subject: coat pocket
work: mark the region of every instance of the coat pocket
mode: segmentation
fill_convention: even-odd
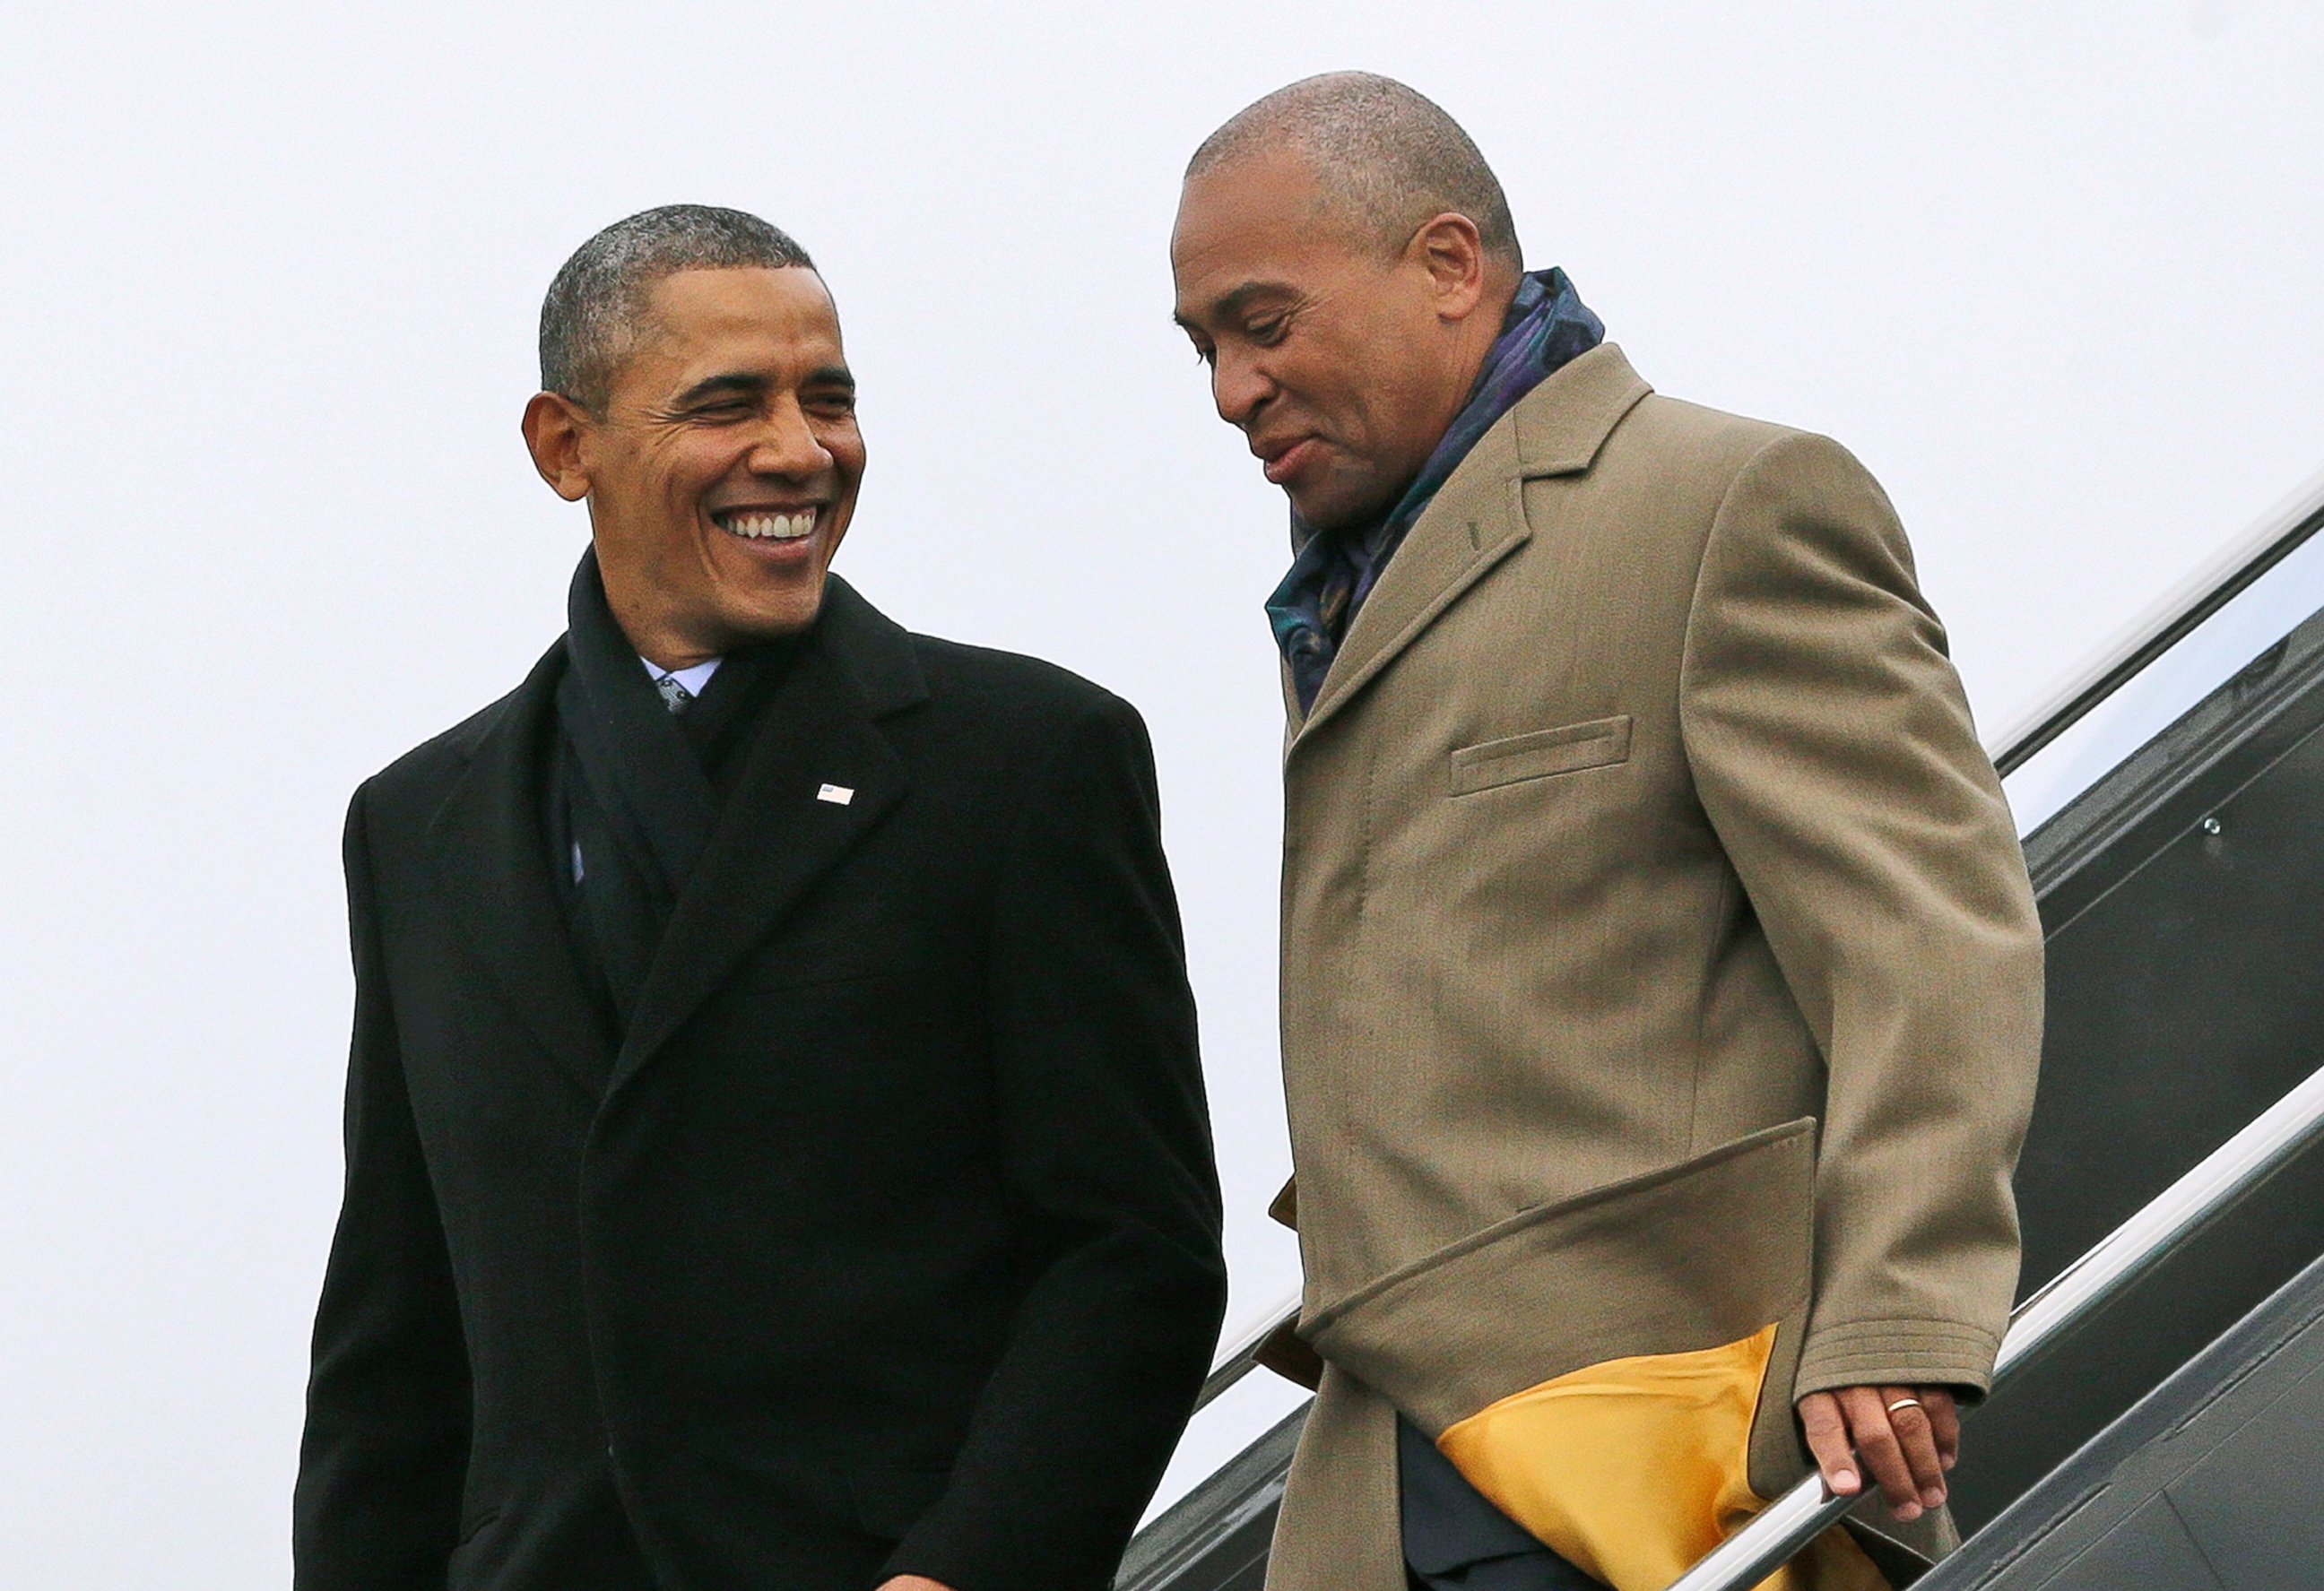
[[[1633,719],[1625,714],[1489,740],[1452,751],[1450,761],[1450,795],[1461,796],[1516,783],[1619,764],[1629,757]]]
[[[500,1566],[493,1560],[505,1554],[506,1543],[493,1528],[505,1517],[503,1505],[497,1504],[470,1510],[463,1517],[457,1544],[446,1560],[446,1584],[458,1591],[490,1581],[493,1570]]]
[[[1385,1394],[1504,1513],[1616,1591],[1656,1591],[1806,1467],[1792,1422],[1790,1391],[1810,1301],[1815,1157],[1814,1121],[1804,1118],[1744,1137],[1689,1162],[1507,1219],[1384,1278],[1313,1317],[1302,1330],[1326,1360]],[[1880,1584],[1858,1555],[1835,1538],[1784,1591],[1865,1591]]]
[[[1385,1276],[1302,1320],[1301,1333],[1325,1358],[1386,1394],[1433,1439],[1449,1427],[1504,1398],[1588,1366],[1636,1356],[1687,1352],[1737,1342],[1775,1322],[1795,1343],[1809,1305],[1816,1124],[1804,1118],[1748,1136],[1685,1163],[1519,1212]]]

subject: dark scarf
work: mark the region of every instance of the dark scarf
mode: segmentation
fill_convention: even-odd
[[[568,596],[567,668],[557,692],[558,737],[549,788],[551,862],[576,961],[613,1032],[625,1033],[636,995],[665,936],[675,905],[708,843],[756,713],[797,650],[789,640],[739,649],[728,656],[683,716],[671,713],[608,605],[593,549],[576,568]],[[581,879],[575,879],[575,847],[582,858]]]
[[[1554,268],[1525,276],[1467,400],[1409,487],[1379,521],[1343,530],[1315,530],[1292,512],[1293,566],[1265,605],[1303,710],[1311,709],[1347,629],[1409,529],[1478,440],[1544,379],[1604,340],[1603,324],[1582,304],[1563,271]]]

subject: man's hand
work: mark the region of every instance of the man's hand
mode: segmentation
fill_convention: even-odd
[[[1947,1389],[1894,1386],[1855,1386],[1807,1394],[1796,1402],[1807,1442],[1830,1491],[1836,1496],[1855,1496],[1864,1489],[1862,1469],[1868,1470],[1897,1520],[1908,1523],[1946,1502],[1945,1475],[1958,1460],[1960,1425],[1956,1400]]]
[[[879,1587],[877,1591],[952,1591],[949,1587],[937,1581],[920,1576],[906,1575],[890,1578]]]

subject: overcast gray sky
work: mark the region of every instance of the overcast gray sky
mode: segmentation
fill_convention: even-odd
[[[1406,78],[1467,124],[1508,186],[1532,265],[1563,264],[1646,377],[1671,394],[1832,432],[1869,462],[1902,508],[1984,722],[2012,719],[2142,606],[2324,465],[2323,16],[2313,5],[2123,0],[2108,4],[905,5],[162,5],[95,2],[0,15],[0,556],[19,680],[0,702],[0,1577],[23,1586],[237,1591],[287,1583],[286,1522],[309,1315],[335,1205],[348,979],[336,841],[347,793],[364,774],[508,688],[554,636],[585,522],[534,479],[517,439],[540,290],[581,238],[629,211],[681,198],[751,207],[814,250],[841,304],[872,463],[841,570],[912,627],[1049,656],[1129,695],[1154,725],[1226,1166],[1241,1316],[1290,1283],[1294,1255],[1258,1213],[1285,1170],[1273,1027],[1277,701],[1260,601],[1286,561],[1282,506],[1208,406],[1201,370],[1169,322],[1165,245],[1179,167],[1204,133],[1259,92],[1311,71],[1356,64]]]

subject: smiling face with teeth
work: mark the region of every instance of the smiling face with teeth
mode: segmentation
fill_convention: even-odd
[[[820,608],[826,571],[852,516],[865,456],[835,305],[817,273],[806,268],[680,271],[656,282],[633,347],[615,374],[601,413],[559,393],[538,393],[525,412],[525,437],[542,475],[567,501],[586,500],[609,603],[632,644],[658,667],[685,667],[751,642],[796,632],[812,624]]]

